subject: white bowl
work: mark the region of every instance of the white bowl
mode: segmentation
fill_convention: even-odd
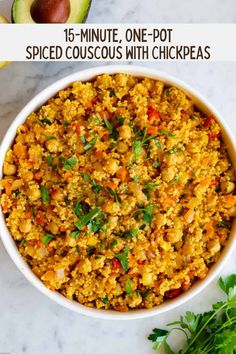
[[[183,90],[195,102],[197,107],[205,113],[214,116],[221,126],[224,139],[228,147],[231,161],[236,162],[236,143],[230,130],[221,116],[213,106],[204,97],[189,86],[181,81],[167,74],[158,71],[136,66],[122,66],[108,66],[92,68],[75,73],[64,78],[49,86],[31,100],[17,116],[8,130],[2,142],[0,149],[0,178],[2,178],[2,168],[5,155],[8,149],[11,145],[15,137],[16,131],[19,125],[23,124],[29,114],[37,109],[60,90],[65,88],[75,81],[85,81],[90,80],[100,74],[105,73],[111,74],[118,73],[125,73],[140,77],[146,77],[163,81],[168,85],[173,85]],[[236,242],[236,237],[234,237],[236,229],[236,223],[234,222],[233,226],[228,242],[216,264],[212,266],[206,278],[198,281],[186,292],[174,299],[168,300],[158,306],[151,309],[143,309],[131,310],[125,313],[117,312],[113,310],[103,310],[86,307],[74,301],[69,300],[57,292],[54,292],[45,287],[43,283],[37,278],[23,259],[18,251],[15,243],[6,225],[4,217],[1,209],[0,214],[0,223],[1,237],[7,251],[16,265],[29,281],[44,294],[59,304],[64,306],[78,313],[101,319],[124,320],[148,317],[162,313],[171,310],[187,301],[204,289],[216,276],[220,271],[231,253]]]

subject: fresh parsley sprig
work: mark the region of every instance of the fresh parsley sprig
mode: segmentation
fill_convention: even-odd
[[[172,329],[168,330],[154,328],[148,339],[153,342],[153,349],[156,350],[162,348],[166,354],[198,354],[202,353],[207,354],[234,354],[236,351],[236,274],[232,274],[223,279],[224,278],[219,279],[218,284],[222,290],[226,293],[228,299],[216,303],[212,305],[212,310],[201,314],[196,314],[190,311],[186,312],[184,316],[181,316],[179,321],[173,322],[167,325],[172,327]],[[187,338],[187,342],[184,347],[184,348],[177,352],[172,350],[167,341],[170,334],[174,330],[179,330],[184,332]]]

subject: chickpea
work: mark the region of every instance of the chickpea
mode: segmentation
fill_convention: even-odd
[[[3,173],[8,176],[11,176],[16,174],[17,170],[16,166],[13,164],[4,163],[3,169]]]
[[[122,141],[120,141],[119,143],[118,141],[117,147],[117,151],[120,153],[124,153],[128,151],[129,147],[127,144]]]
[[[169,182],[175,177],[175,168],[171,167],[169,167],[162,170],[162,177],[164,181]]]
[[[64,196],[63,192],[58,189],[53,189],[51,193],[51,195],[52,199],[58,201],[62,201],[64,200]]]
[[[109,158],[106,162],[105,170],[110,174],[115,174],[119,168],[119,162],[118,160],[113,158]]]
[[[23,185],[23,181],[20,179],[16,179],[18,180],[14,180],[12,184],[12,191],[14,191],[22,187]]]
[[[20,227],[20,231],[23,233],[29,233],[31,230],[32,225],[30,220],[28,219],[26,220],[22,220],[19,229]]]
[[[221,187],[224,193],[225,192],[227,194],[231,193],[231,191],[232,193],[235,187],[235,184],[234,183],[230,181],[225,181],[227,182],[222,182],[221,185]]]
[[[58,140],[54,139],[50,140],[48,140],[45,144],[46,147],[48,151],[52,153],[56,153],[57,152],[59,148],[59,144]]]
[[[28,190],[27,193],[28,196],[31,201],[34,201],[40,198],[41,197],[41,193],[38,185],[31,185]]]
[[[59,229],[58,225],[54,222],[50,222],[47,227],[50,232],[54,235],[56,235],[58,233]]]
[[[216,239],[209,241],[207,244],[207,248],[209,251],[210,252],[214,254],[220,251],[221,247],[220,243],[218,239]]]
[[[140,193],[142,192],[142,188],[139,184],[134,182],[130,182],[129,185],[129,189],[131,192],[135,194]]]
[[[32,172],[30,171],[28,171],[26,172],[21,175],[23,180],[27,182],[32,181],[34,176]]]
[[[118,127],[119,134],[121,139],[128,140],[131,138],[131,129],[128,125],[125,125],[121,126],[119,129]]]

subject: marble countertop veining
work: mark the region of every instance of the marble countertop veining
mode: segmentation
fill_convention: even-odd
[[[95,353],[100,354],[152,354],[151,345],[146,339],[152,328],[162,326],[166,323],[175,320],[183,312],[188,309],[202,311],[209,309],[211,303],[221,294],[214,281],[206,290],[183,306],[165,314],[146,319],[125,322],[121,321],[112,322],[84,317],[59,306],[44,296],[33,287],[16,268],[0,241],[0,353],[21,354],[41,354],[45,353],[56,354],[91,354]],[[199,0],[129,0],[93,0],[88,22],[98,23],[115,22],[119,23],[136,22],[149,23],[188,22],[236,22],[236,5],[235,0],[204,0],[204,5],[199,6]],[[0,142],[9,125],[21,108],[37,93],[51,83],[67,74],[96,65],[91,63],[13,63],[0,72]],[[236,83],[236,63],[172,63],[163,62],[157,63],[140,64],[168,72],[182,79],[193,86],[209,99],[224,116],[233,133],[236,135]],[[228,274],[236,271],[236,259],[232,255],[221,274]],[[10,2],[6,0],[0,0],[0,11],[9,16]],[[182,339],[178,337],[175,341],[176,345]]]

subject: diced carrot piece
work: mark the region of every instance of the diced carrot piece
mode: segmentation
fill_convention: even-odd
[[[216,185],[220,183],[219,182],[218,180],[212,180],[210,184],[211,187]]]
[[[150,135],[156,135],[158,132],[158,127],[156,126],[150,125],[147,129],[147,134]]]
[[[222,203],[225,208],[230,208],[236,205],[236,196],[229,194],[230,195],[225,195],[220,198]]]
[[[148,106],[147,115],[148,113],[148,119],[149,123],[153,123],[155,121],[159,121],[160,119],[160,115],[158,111],[151,106]]]
[[[11,183],[7,181],[5,184],[5,189],[6,195],[10,196],[12,191],[12,184]]]
[[[117,185],[111,181],[107,181],[105,184],[106,186],[113,190],[115,190],[117,187]]]
[[[20,142],[16,143],[13,147],[13,150],[15,154],[18,158],[25,158],[27,154],[26,149],[26,147],[21,143]]]
[[[98,150],[94,150],[93,153],[96,157],[103,158],[104,155],[103,152]]]
[[[61,225],[59,229],[60,229],[60,232],[65,232],[66,230],[66,229],[65,225]]]
[[[73,172],[66,172],[64,176],[66,180],[68,180],[72,178],[73,176]]]
[[[82,135],[80,125],[76,122],[72,122],[71,124],[74,130],[77,132],[78,136],[81,136]]]
[[[44,216],[44,212],[42,210],[38,210],[36,216],[35,220],[37,224],[41,225],[39,226],[44,226],[46,222],[46,220]]]
[[[41,171],[37,171],[34,175],[34,179],[37,181],[40,181],[42,178],[42,172]]]
[[[126,180],[127,176],[127,169],[125,167],[121,167],[117,172],[116,174],[117,176],[121,181],[122,182],[124,182]]]

